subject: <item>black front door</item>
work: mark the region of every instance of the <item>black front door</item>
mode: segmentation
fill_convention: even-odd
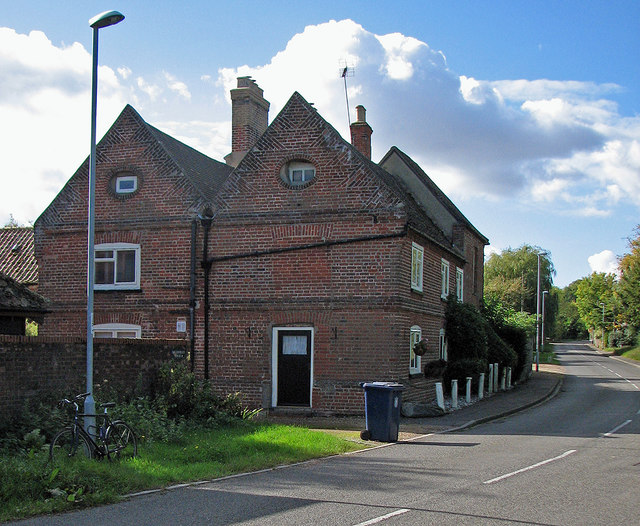
[[[292,330],[278,330],[278,363],[277,402],[278,406],[285,405],[310,406],[311,369],[311,343],[312,335],[310,330]]]

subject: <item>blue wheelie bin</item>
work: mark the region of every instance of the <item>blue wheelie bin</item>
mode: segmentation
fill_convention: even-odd
[[[366,430],[361,433],[362,438],[385,442],[395,442],[398,438],[402,392],[404,389],[404,385],[394,382],[372,382],[361,384],[364,389],[365,395],[365,408]]]

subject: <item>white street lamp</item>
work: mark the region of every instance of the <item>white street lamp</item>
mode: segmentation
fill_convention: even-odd
[[[536,313],[536,372],[540,371],[539,370],[539,363],[540,341],[540,333],[539,329],[540,321],[540,300],[541,302],[540,293],[540,256],[545,256],[549,254],[543,251],[537,253],[537,292],[536,296],[537,300]]]
[[[97,97],[98,51],[98,37],[99,29],[117,24],[124,19],[124,15],[116,11],[106,11],[89,20],[89,24],[93,31],[92,66],[91,120],[91,140],[89,173],[88,232],[87,250],[88,254],[87,273],[87,357],[86,390],[89,394],[84,403],[84,413],[89,414],[95,414],[95,402],[93,396],[93,307],[95,274],[94,261],[94,239],[95,205],[96,153],[96,119]],[[89,418],[84,420],[87,428],[95,425],[95,419]]]
[[[541,340],[541,344],[544,348],[544,338],[545,330],[544,332],[545,320],[545,295],[549,294],[549,290],[545,290],[542,294],[542,319]]]
[[[600,306],[602,307],[602,348],[603,352],[605,348],[605,304],[602,302],[600,302]]]

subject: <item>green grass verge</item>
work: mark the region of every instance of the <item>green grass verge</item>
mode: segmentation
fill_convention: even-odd
[[[78,459],[60,466],[52,465],[48,460],[48,451],[44,450],[21,455],[5,454],[0,456],[0,521],[74,509],[118,501],[123,495],[147,489],[164,487],[177,483],[213,479],[232,474],[267,468],[360,449],[367,446],[329,434],[298,427],[249,422],[242,423],[224,428],[189,431],[176,443],[139,443],[139,456],[131,460],[118,462]]]
[[[540,351],[539,362],[542,364],[556,364],[556,365],[560,363],[555,354],[553,350],[553,345],[546,342],[542,347]]]
[[[609,349],[617,355],[621,356],[625,358],[632,359],[640,362],[640,345],[635,347],[624,347],[620,349]]]

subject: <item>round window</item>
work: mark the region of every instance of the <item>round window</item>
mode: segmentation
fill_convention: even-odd
[[[304,160],[293,160],[284,164],[280,172],[280,176],[286,184],[294,187],[305,186],[313,180],[316,174],[316,170],[313,164]]]

